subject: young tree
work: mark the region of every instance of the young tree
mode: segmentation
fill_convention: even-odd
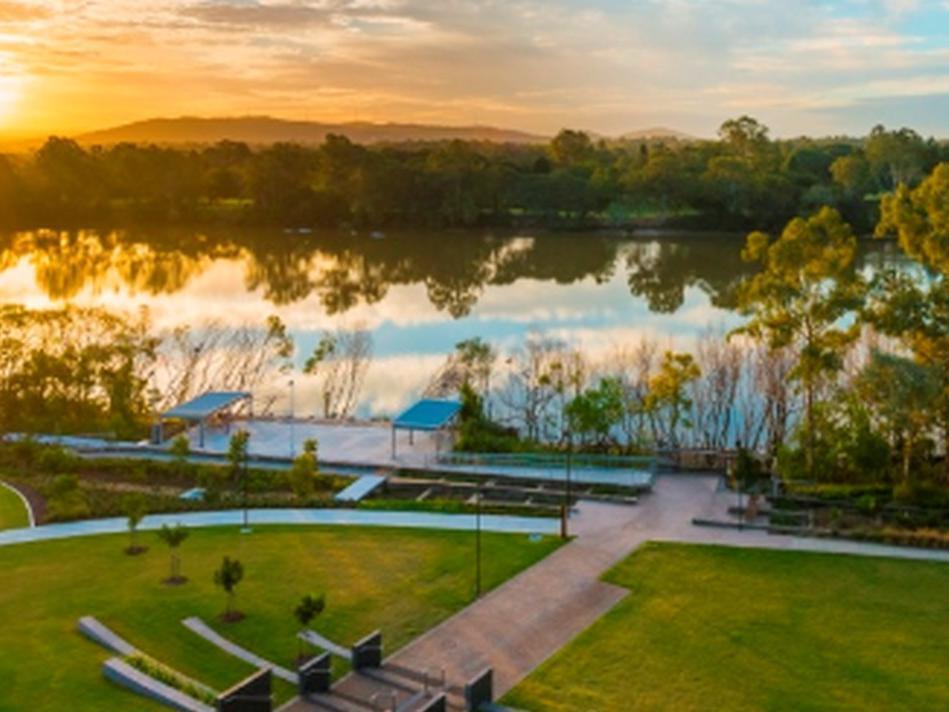
[[[164,524],[157,534],[162,541],[167,544],[170,550],[170,576],[165,582],[169,584],[181,584],[188,580],[180,574],[180,560],[176,552],[178,548],[188,537],[190,533],[186,526],[181,524],[177,524],[173,527]]]
[[[373,345],[371,333],[364,329],[345,330],[341,329],[334,332],[324,331],[314,351],[305,363],[303,371],[318,381],[322,399],[322,414],[324,418],[343,419],[348,418],[357,404],[364,380],[371,363]]]
[[[576,396],[565,406],[565,414],[569,428],[580,435],[583,443],[592,440],[595,445],[604,448],[611,439],[611,432],[622,420],[624,413],[624,394],[622,386],[616,378],[601,378],[596,387],[587,389]]]
[[[140,554],[148,549],[137,544],[137,529],[147,513],[147,506],[145,501],[141,494],[131,494],[126,496],[123,502],[123,508],[127,518],[127,525],[130,537],[129,544],[126,550],[126,554],[133,555]]]
[[[650,379],[649,387],[644,404],[652,419],[655,441],[663,440],[674,449],[679,448],[679,433],[681,425],[690,426],[688,418],[692,403],[689,393],[689,385],[701,376],[701,371],[691,354],[666,351],[661,362],[658,372]]]
[[[179,475],[185,475],[188,471],[189,466],[188,459],[190,452],[190,442],[186,434],[181,434],[174,438],[168,452],[172,457],[175,468]]]
[[[858,335],[858,326],[842,324],[844,317],[861,306],[865,285],[854,269],[856,239],[850,228],[834,209],[824,208],[810,218],[794,218],[775,241],[763,232],[750,233],[743,254],[745,260],[760,263],[761,271],[741,285],[738,296],[740,312],[751,319],[734,333],[744,333],[763,341],[772,349],[792,349],[795,356],[795,364],[789,375],[800,384],[804,394],[806,469],[813,476],[815,437],[814,409],[821,385],[842,366],[844,352]]]
[[[302,502],[314,492],[314,481],[319,472],[317,456],[318,446],[317,440],[310,438],[303,443],[303,451],[294,460],[288,473],[288,482],[296,498]]]
[[[248,450],[250,433],[244,430],[238,430],[230,439],[228,452],[229,472],[231,480],[235,485],[239,482],[241,487],[244,513],[244,521],[243,526],[246,531],[248,524],[248,489],[249,485],[248,476]]]
[[[294,615],[301,628],[301,633],[305,632],[316,617],[324,611],[325,607],[325,595],[321,594],[317,595],[307,594],[301,600],[294,610]],[[298,638],[300,641],[298,652],[298,659],[303,659],[302,639]]]
[[[244,577],[244,570],[240,561],[225,556],[219,569],[214,572],[213,580],[215,584],[224,590],[227,596],[227,604],[222,619],[227,622],[239,620],[244,616],[239,612],[234,610],[233,603],[236,587]]]

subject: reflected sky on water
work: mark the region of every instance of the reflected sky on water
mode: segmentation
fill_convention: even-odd
[[[531,330],[558,337],[583,347],[594,358],[605,358],[610,350],[648,336],[665,345],[687,347],[704,329],[728,329],[741,321],[732,311],[735,285],[750,269],[740,260],[740,236],[667,235],[634,239],[596,234],[487,235],[467,233],[394,233],[375,239],[367,235],[286,233],[278,231],[215,231],[161,230],[35,232],[0,235],[0,301],[38,307],[75,303],[128,311],[146,306],[157,329],[214,322],[232,325],[263,324],[268,315],[277,314],[287,324],[297,344],[297,365],[301,365],[325,329],[362,327],[373,331],[374,353],[360,414],[391,414],[418,394],[458,340],[480,336],[505,351],[515,348]],[[316,398],[303,378],[296,398],[300,412],[308,412]],[[875,248],[864,258],[876,262],[890,260],[886,249]],[[282,384],[274,394],[280,406]]]

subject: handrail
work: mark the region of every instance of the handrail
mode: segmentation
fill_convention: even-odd
[[[553,466],[562,467],[566,466],[568,457],[566,453],[488,453],[446,452],[437,454],[436,460],[437,464],[454,465],[479,465],[521,467]],[[572,468],[583,469],[587,468],[610,469],[629,469],[652,470],[656,465],[657,459],[652,456],[634,456],[576,453],[569,456]]]

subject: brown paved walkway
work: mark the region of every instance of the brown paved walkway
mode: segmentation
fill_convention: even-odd
[[[400,692],[393,683],[406,679],[391,672],[403,668],[421,671],[443,668],[454,708],[460,709],[459,689],[487,665],[494,669],[494,693],[499,697],[624,597],[628,590],[599,581],[603,573],[646,540],[659,540],[933,559],[949,561],[949,552],[905,549],[839,541],[768,535],[764,532],[696,527],[690,523],[694,516],[722,517],[733,495],[716,491],[716,478],[675,475],[658,478],[653,494],[642,499],[637,507],[583,502],[571,520],[571,529],[576,539],[387,658],[381,676],[389,682],[352,673],[334,687],[334,692],[364,700],[379,692],[379,699],[394,690],[402,703],[421,687],[417,681]],[[296,712],[334,708],[297,699],[284,708]],[[358,705],[341,705],[338,710],[366,710]]]

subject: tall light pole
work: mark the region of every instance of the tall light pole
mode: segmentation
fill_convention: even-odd
[[[292,460],[295,456],[295,403],[294,380],[290,378],[289,385],[289,425],[290,447],[290,457]]]
[[[476,569],[475,592],[475,598],[480,598],[481,590],[481,492],[479,484],[476,493]]]
[[[568,428],[567,433],[567,448],[565,460],[565,479],[564,500],[561,509],[561,536],[564,540],[569,536],[568,527],[568,522],[571,503],[571,485],[572,463],[572,432]]]

